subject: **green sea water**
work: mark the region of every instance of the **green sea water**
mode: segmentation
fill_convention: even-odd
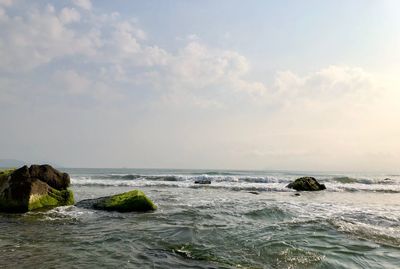
[[[352,180],[343,180],[343,175],[323,173],[315,174],[328,187],[327,191],[302,193],[295,197],[295,192],[286,188],[286,183],[303,174],[283,172],[210,171],[99,169],[65,169],[71,174],[73,190],[77,201],[119,193],[138,188],[144,191],[158,206],[158,210],[150,213],[122,213],[91,210],[71,206],[23,214],[0,214],[0,268],[400,268],[400,194],[399,177],[395,175],[344,175]],[[196,185],[193,180],[210,179],[211,185]]]

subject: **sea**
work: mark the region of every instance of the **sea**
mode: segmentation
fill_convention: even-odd
[[[39,211],[22,214],[0,214],[0,268],[224,268],[400,268],[400,175],[387,173],[348,173],[269,171],[131,169],[60,169],[71,175],[71,187],[77,201],[111,195],[139,188],[158,205],[157,211],[145,213],[123,213],[92,210],[74,206],[60,207],[45,211]],[[286,187],[291,182],[301,176],[312,176],[325,185],[327,190],[315,192],[297,192]],[[211,184],[195,184],[195,181],[211,181]]]

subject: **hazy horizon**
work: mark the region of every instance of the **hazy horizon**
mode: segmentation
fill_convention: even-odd
[[[48,1],[0,0],[0,132],[0,158],[54,163],[67,167],[117,167],[137,168],[310,171],[400,171],[400,16],[400,2],[395,0],[373,1],[227,1],[104,1],[76,0]]]
[[[242,169],[232,168],[194,168],[188,167],[184,168],[168,167],[117,167],[94,166],[90,167],[80,166],[68,166],[61,164],[45,160],[27,161],[16,160],[12,159],[0,159],[0,169],[5,168],[17,168],[24,165],[43,164],[47,164],[52,166],[58,169],[69,169],[108,170],[133,170],[174,171],[174,172],[182,170],[183,171],[197,171],[212,172],[216,171],[239,172],[278,172],[301,173],[309,173],[309,175],[314,175],[320,173],[346,174],[351,173],[349,174],[380,175],[388,175],[397,176],[398,171],[394,170],[314,170],[310,169],[298,170],[289,169],[257,168],[253,169],[247,168]],[[12,165],[4,165],[3,162],[4,161],[17,161]]]

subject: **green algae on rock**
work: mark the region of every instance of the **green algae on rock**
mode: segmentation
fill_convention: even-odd
[[[28,209],[30,210],[34,210],[40,208],[53,207],[70,205],[74,205],[74,198],[73,193],[70,189],[60,191],[55,189],[50,189],[48,194],[46,195],[31,195],[30,198]]]
[[[69,174],[59,172],[59,171],[48,165],[33,165],[30,167],[24,166],[18,169],[4,171],[0,172],[0,212],[21,213],[42,208],[70,205],[74,205],[74,199],[72,191],[68,189],[70,182]]]
[[[157,208],[153,202],[140,190],[135,190],[127,192],[108,197],[94,204],[94,209],[100,209],[110,211],[128,212],[133,211],[137,211],[142,212],[154,210]]]
[[[133,190],[131,191],[111,196],[85,200],[79,202],[75,205],[83,207],[109,211],[128,212],[144,212],[156,210],[157,206],[140,190]]]

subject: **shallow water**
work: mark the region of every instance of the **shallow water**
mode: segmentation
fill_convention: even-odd
[[[284,187],[302,173],[276,172],[152,170],[70,169],[73,190],[77,200],[99,197],[140,188],[160,207],[157,211],[150,213],[128,213],[106,212],[78,208],[74,206],[58,208],[48,211],[14,215],[0,214],[0,268],[11,268],[166,268],[400,268],[400,188],[399,175],[372,175],[313,173],[317,178],[328,186],[326,191],[305,193],[295,197],[294,192]],[[212,185],[194,185],[194,180],[208,179],[212,181]],[[258,195],[248,192],[256,191]]]

